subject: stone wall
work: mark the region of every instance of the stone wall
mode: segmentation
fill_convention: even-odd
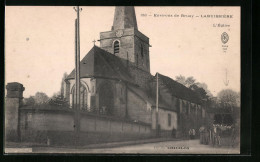
[[[143,34],[137,30],[135,30],[134,44],[135,46],[135,55],[136,59],[135,63],[138,67],[139,68],[145,71],[150,72],[150,64],[149,47],[149,38],[147,37]]]
[[[141,88],[147,89],[149,88],[149,84],[148,86],[149,80],[150,82],[153,76],[150,73],[135,67],[136,66],[132,66],[130,63],[129,70],[129,71],[131,75],[134,79],[137,85],[138,84]]]
[[[125,83],[120,81],[114,80],[102,79],[98,78],[97,80],[96,78],[96,88],[97,90],[95,96],[96,94],[96,107],[99,108],[100,108],[99,102],[100,96],[99,92],[100,94],[101,89],[107,87],[105,86],[110,86],[112,91],[113,97],[113,101],[114,105],[113,110],[113,115],[119,118],[125,118],[126,116],[126,90]]]
[[[127,93],[128,101],[128,110],[127,108],[128,115],[131,120],[142,121],[140,122],[149,123],[149,125],[152,121],[151,117],[151,109],[149,109],[149,108],[146,101],[141,98],[135,94],[135,93],[130,90],[128,90],[128,95]]]
[[[81,110],[79,114],[80,127],[79,132],[76,132],[75,119],[76,119],[75,110],[68,107],[53,106],[48,104],[43,105],[23,106],[21,101],[24,88],[22,84],[18,83],[9,83],[7,86],[7,95],[5,101],[5,141],[9,141],[32,142],[57,145],[71,145],[75,144],[76,138],[81,142],[78,144],[84,145],[94,143],[98,143],[118,141],[133,140],[155,137],[153,136],[155,135],[151,129],[151,125],[140,122],[135,122],[131,120],[124,118],[126,112],[125,108],[126,102],[123,103],[123,107],[116,105],[116,114],[122,116],[122,118],[115,116],[108,116],[100,114],[96,114]],[[121,96],[117,93],[122,93],[123,98],[126,97],[126,90],[125,85],[121,82],[115,81],[111,81],[112,83],[113,89],[116,96]],[[117,104],[120,100],[121,104],[123,99],[115,98]],[[98,86],[102,84],[102,79],[97,84]]]
[[[59,110],[41,109],[41,110],[30,107],[30,108],[23,107],[21,110],[20,126],[21,132],[21,140],[24,142],[30,142],[47,143],[48,139],[52,144],[57,145],[69,145],[74,144],[75,140],[74,121],[74,112],[70,109]],[[110,142],[117,141],[132,140],[153,137],[150,125],[148,125],[121,120],[114,118],[106,116],[100,116],[84,112],[80,112],[80,127],[79,140],[81,145],[95,143]]]
[[[112,54],[114,54],[114,49],[113,44],[116,40],[119,41],[119,54],[118,52],[117,56],[125,60],[128,60],[133,63],[135,62],[134,41],[134,28],[130,28],[122,30],[124,31],[122,36],[121,37],[117,37],[116,35],[116,31],[101,32],[100,35],[100,47],[108,52]]]

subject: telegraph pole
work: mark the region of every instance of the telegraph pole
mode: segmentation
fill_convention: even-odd
[[[158,125],[159,127],[158,120],[158,115],[159,107],[158,109],[159,95],[159,90],[158,77],[158,73],[156,73],[156,132],[158,137],[159,135],[159,129]]]
[[[74,106],[75,116],[74,120],[75,136],[75,144],[77,145],[79,142],[80,123],[80,116],[79,112],[80,108],[80,16],[79,12],[83,9],[78,7],[73,9],[77,12],[77,19],[75,19],[75,99]]]

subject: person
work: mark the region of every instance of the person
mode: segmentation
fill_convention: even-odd
[[[213,134],[212,139],[212,143],[214,147],[216,143],[216,138],[217,130],[216,126],[213,126],[212,136]]]
[[[208,145],[209,143],[209,138],[210,134],[209,129],[206,128],[205,131],[205,135],[204,133],[205,139],[205,143],[204,144]]]
[[[195,135],[196,135],[195,129],[192,129],[192,133],[193,139],[195,139]]]
[[[192,138],[192,129],[189,129],[189,136],[191,140]]]
[[[106,114],[107,112],[107,107],[106,106],[102,106],[100,112],[102,114]]]
[[[220,138],[221,129],[219,128],[217,128],[217,142],[218,146],[221,146],[221,136]]]
[[[202,125],[199,130],[200,134],[200,144],[203,144],[204,142],[204,127]]]
[[[220,146],[220,128],[219,128],[215,126],[213,130],[214,138],[214,140],[213,145],[217,145]]]
[[[235,146],[236,134],[236,130],[234,126],[232,127],[231,136],[231,144],[233,148]]]
[[[176,138],[176,129],[174,127],[172,130],[172,137],[175,138]]]

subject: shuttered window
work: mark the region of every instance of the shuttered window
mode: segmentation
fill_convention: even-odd
[[[118,54],[119,52],[119,41],[115,41],[114,44],[114,54]]]

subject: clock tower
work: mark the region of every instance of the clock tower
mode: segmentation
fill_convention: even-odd
[[[100,33],[100,47],[105,50],[123,59],[128,61],[131,66],[146,72],[150,73],[149,43],[149,38],[143,34],[138,30],[134,6],[127,6],[125,7],[115,7],[114,19],[113,24],[111,31],[103,32]]]

